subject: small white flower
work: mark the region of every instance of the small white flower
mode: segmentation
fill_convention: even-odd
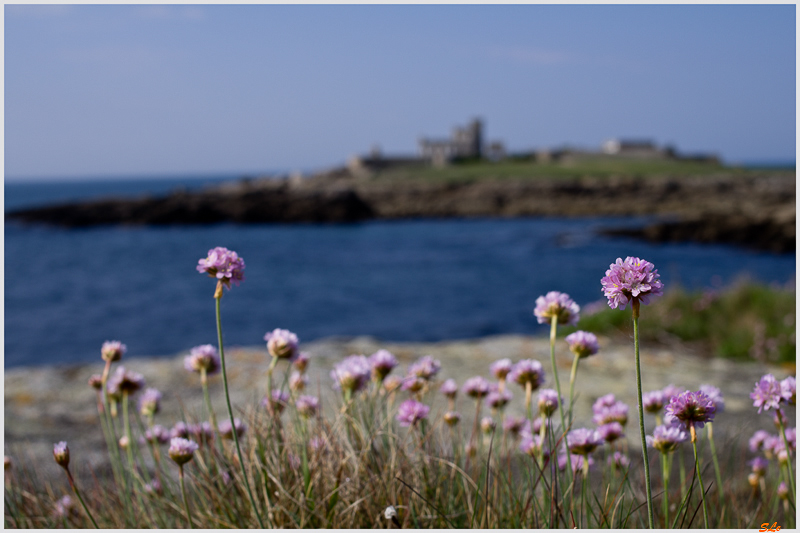
[[[384,514],[384,515],[387,520],[391,520],[396,518],[397,516],[397,512],[395,508],[395,507],[390,505],[385,509]]]

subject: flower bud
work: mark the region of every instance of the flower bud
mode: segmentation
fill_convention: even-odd
[[[58,442],[54,446],[53,453],[56,463],[65,468],[69,466],[70,456],[69,449],[65,441]]]
[[[127,350],[127,346],[119,341],[107,341],[103,343],[101,350],[102,359],[108,362],[112,362],[120,360]]]
[[[461,416],[458,412],[453,411],[449,411],[444,414],[444,420],[448,425],[452,427],[459,423]]]
[[[102,378],[99,374],[94,374],[89,378],[88,382],[89,386],[97,390],[101,390],[102,388]]]
[[[169,447],[168,454],[173,461],[178,465],[182,465],[192,460],[194,452],[200,447],[195,442],[185,439],[177,437],[172,439]]]
[[[122,436],[119,440],[119,447],[123,449],[127,449],[129,445],[129,438],[126,436]]]

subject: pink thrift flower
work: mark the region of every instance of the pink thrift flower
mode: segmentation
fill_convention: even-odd
[[[265,334],[264,339],[267,343],[267,347],[269,354],[273,357],[283,359],[293,359],[298,354],[298,345],[299,341],[297,335],[287,330],[278,328]]]
[[[790,405],[796,405],[796,377],[790,376],[780,382],[781,390],[781,397]]]
[[[750,395],[754,402],[754,406],[759,408],[758,413],[761,413],[762,409],[778,409],[783,398],[780,384],[772,374],[766,374],[756,384],[754,390]]]
[[[220,367],[220,360],[218,352],[215,346],[208,344],[193,347],[190,351],[190,354],[185,357],[184,362],[185,369],[189,371],[199,373],[204,369],[207,375],[213,374],[219,371]]]
[[[545,374],[542,365],[537,361],[530,359],[525,359],[516,363],[508,376],[508,380],[515,382],[524,387],[530,382],[533,390],[537,390],[541,384],[545,382]]]
[[[296,408],[299,414],[305,418],[311,418],[319,411],[319,401],[316,397],[305,395],[301,395],[296,402]]]
[[[178,465],[182,465],[188,462],[193,458],[194,452],[198,450],[199,446],[195,442],[182,438],[173,438],[170,442],[170,446],[168,450],[168,454],[173,461]]]
[[[414,426],[418,421],[427,417],[430,410],[429,407],[413,399],[409,399],[400,404],[396,418],[402,427]]]
[[[652,436],[646,436],[647,445],[654,448],[663,454],[671,453],[677,449],[680,443],[685,442],[689,437],[682,427],[678,426],[672,426],[660,425],[655,428]]]
[[[599,350],[599,344],[597,338],[594,334],[580,330],[567,336],[565,339],[569,346],[570,351],[579,358],[584,358],[596,354]]]
[[[371,365],[366,357],[362,355],[350,355],[340,362],[336,364],[330,374],[334,382],[334,387],[353,393],[359,391],[369,382],[372,371]]]
[[[489,384],[482,376],[476,376],[466,380],[462,388],[462,392],[468,396],[478,399],[484,397],[488,394],[490,389]]]
[[[442,385],[439,390],[444,395],[449,398],[453,399],[457,396],[458,388],[457,383],[452,379],[447,379]]]
[[[558,409],[559,403],[559,397],[556,391],[552,389],[541,389],[538,394],[538,402],[539,412],[549,418]]]
[[[398,361],[392,353],[386,350],[382,349],[376,352],[369,357],[369,361],[372,367],[372,376],[378,381],[382,382],[385,378],[394,368],[398,366]]]
[[[55,444],[53,450],[53,455],[56,463],[66,469],[68,467],[70,460],[70,454],[68,446],[66,441],[62,441]]]
[[[585,428],[571,430],[567,435],[567,446],[572,454],[587,455],[593,451],[599,446],[603,444],[604,440],[598,431]]]
[[[537,298],[535,308],[533,312],[539,324],[550,324],[552,317],[556,317],[559,324],[574,324],[578,323],[580,307],[570,298],[568,294],[555,291],[550,291],[545,295]]]
[[[206,273],[211,277],[213,277],[222,282],[229,290],[231,281],[237,285],[244,280],[244,276],[243,271],[245,268],[244,260],[235,252],[223,247],[218,247],[209,250],[207,258],[198,260],[197,271],[201,273]]]
[[[127,346],[119,341],[107,341],[103,343],[101,350],[101,356],[106,361],[112,362],[120,360],[127,351]]]
[[[429,380],[435,376],[440,371],[441,365],[439,361],[434,359],[429,355],[427,355],[422,357],[414,363],[413,363],[409,369],[408,374],[418,377],[422,379]]]
[[[509,373],[512,369],[513,365],[510,359],[505,358],[496,361],[490,365],[490,372],[499,380],[504,380]]]
[[[624,261],[619,257],[606,272],[606,276],[601,279],[602,291],[607,298],[609,306],[613,309],[619,308],[624,309],[629,302],[637,300],[647,305],[651,296],[658,296],[662,295],[663,284],[657,271],[652,263],[635,257],[627,257]]]
[[[713,421],[715,413],[715,406],[713,401],[705,394],[699,391],[695,392],[687,391],[682,394],[671,399],[665,411],[665,421],[669,424],[679,423],[687,430],[692,427],[702,428],[705,423]]]

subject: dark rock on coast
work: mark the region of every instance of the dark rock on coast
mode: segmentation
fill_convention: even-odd
[[[691,240],[702,242],[726,242],[783,252],[794,250],[795,200],[795,177],[790,174],[740,174],[721,172],[715,175],[664,177],[621,177],[466,179],[458,181],[393,180],[352,176],[345,168],[301,179],[266,179],[244,180],[197,192],[177,192],[158,198],[106,199],[21,210],[7,213],[6,220],[74,227],[117,224],[138,225],[295,222],[334,223],[374,219],[434,218],[455,217],[590,216],[665,215],[675,219],[636,231],[610,232],[619,235],[632,235],[658,241]]]
[[[795,216],[793,212],[782,217],[775,214],[763,214],[759,216],[711,214],[703,216],[697,216],[684,220],[655,222],[642,228],[621,228],[601,230],[601,233],[614,236],[626,236],[642,238],[652,242],[674,242],[691,241],[705,243],[726,243],[746,246],[778,253],[787,253],[796,251],[795,226]]]

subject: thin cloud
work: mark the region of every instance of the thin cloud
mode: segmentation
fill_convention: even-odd
[[[523,64],[544,66],[561,64],[569,62],[573,59],[569,53],[535,47],[511,46],[493,46],[488,51],[488,55],[495,59],[507,60]]]
[[[197,6],[188,6],[184,7],[161,5],[148,5],[146,6],[137,6],[135,13],[141,18],[155,20],[201,20],[206,18],[206,14],[204,10]]]
[[[38,18],[60,17],[70,14],[75,10],[75,6],[63,4],[5,4],[5,14],[15,16]]]
[[[179,54],[174,51],[163,49],[158,49],[141,45],[129,46],[110,45],[104,46],[73,48],[66,48],[59,51],[60,58],[65,62],[98,68],[105,72],[109,72],[129,74],[142,74],[168,61],[178,58]]]

